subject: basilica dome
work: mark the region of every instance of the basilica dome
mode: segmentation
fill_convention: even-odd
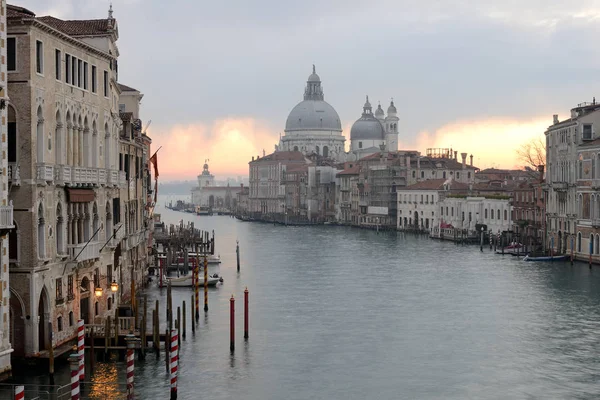
[[[304,100],[294,107],[287,118],[285,131],[317,130],[332,131],[341,131],[341,123],[338,115],[334,108],[325,101],[317,100]]]
[[[287,119],[285,130],[286,132],[301,131],[334,131],[341,132],[342,130],[339,116],[335,110],[331,105],[324,101],[324,96],[321,84],[320,78],[316,73],[314,65],[313,70],[307,81],[307,84],[304,95],[304,100],[295,106],[291,111]]]
[[[363,108],[363,114],[352,126],[350,134],[351,140],[359,139],[360,140],[385,140],[385,131],[381,123],[372,113],[372,109],[367,97],[366,103]]]

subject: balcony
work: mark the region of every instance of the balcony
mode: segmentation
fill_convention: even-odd
[[[554,182],[553,181],[552,186],[555,190],[565,190],[569,187],[568,186],[567,182]]]
[[[8,163],[8,169],[7,171],[9,183],[16,186],[20,186],[21,182],[20,181],[20,166],[16,163]]]
[[[72,170],[71,166],[61,165],[57,166],[56,165],[55,171],[56,169],[56,175],[55,179],[57,184],[63,186],[63,185],[67,185],[72,183]]]
[[[125,187],[127,183],[125,171],[118,171],[119,175],[119,186],[121,187]]]
[[[107,183],[107,176],[109,171],[108,171],[105,169],[102,169],[98,170],[98,183],[103,186],[105,186]]]
[[[83,261],[96,259],[99,258],[99,252],[101,245],[99,242],[89,242],[86,247],[86,243],[82,243],[75,245],[69,245],[69,254],[71,259],[75,261],[79,262]],[[77,259],[75,260],[75,256]]]
[[[119,185],[119,180],[118,182],[119,176],[118,171],[114,170],[108,170],[107,172],[107,176],[108,184],[111,185],[115,186],[115,187]]]
[[[43,163],[36,163],[36,180],[38,184],[45,185],[54,181],[54,166]]]
[[[600,219],[592,219],[591,223],[594,228],[596,228],[600,227]]]
[[[12,229],[14,228],[13,221],[13,209],[12,200],[9,205],[0,206],[0,230]]]

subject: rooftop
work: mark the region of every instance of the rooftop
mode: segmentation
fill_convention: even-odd
[[[134,92],[138,92],[140,91],[136,89],[125,85],[120,83],[118,83],[118,86],[121,91],[122,92],[126,92],[130,91]]]
[[[279,151],[272,153],[263,157],[258,157],[249,163],[257,162],[276,161],[306,161],[305,157],[301,152],[297,151]]]
[[[351,175],[358,175],[360,171],[360,166],[358,165],[354,165],[354,166],[347,168],[340,172],[336,174],[336,176]]]
[[[398,188],[397,191],[410,190],[447,190],[444,184],[448,185],[448,190],[467,190],[469,187],[469,185],[464,183],[453,181],[455,180],[441,179],[428,179],[403,188]]]
[[[110,32],[113,28],[111,20],[107,19],[79,20],[63,20],[50,16],[43,16],[36,19],[46,24],[61,32],[73,37],[80,36],[93,36],[104,35]]]

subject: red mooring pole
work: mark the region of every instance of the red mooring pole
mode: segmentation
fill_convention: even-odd
[[[232,295],[230,299],[230,351],[234,353],[235,345],[235,300],[233,294]]]
[[[171,340],[170,363],[170,371],[171,385],[170,400],[177,400],[177,386],[178,364],[178,331],[175,329],[171,331]]]
[[[246,286],[244,293],[244,338],[248,340],[249,334],[248,336],[249,317],[248,319],[249,314],[248,305],[248,298],[249,292]]]
[[[15,400],[24,400],[24,386],[16,386],[15,389]]]
[[[78,345],[79,369],[79,380],[84,382],[85,376],[85,369],[84,346],[85,335],[84,324],[84,320],[79,318],[77,327],[78,327],[77,334],[78,332]]]

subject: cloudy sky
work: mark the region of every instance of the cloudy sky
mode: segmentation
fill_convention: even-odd
[[[540,135],[551,122],[553,113],[565,119],[571,107],[596,95],[600,62],[600,1],[587,0],[554,2],[538,0],[421,1],[411,0],[305,0],[301,1],[257,0],[196,1],[192,0],[113,0],[113,10],[119,26],[119,80],[144,92],[142,119],[153,121],[149,131],[156,146],[163,146],[159,153],[162,178],[187,179],[198,174],[205,158],[210,159],[211,171],[220,177],[246,174],[251,156],[273,151],[289,112],[302,98],[305,82],[314,63],[323,82],[325,98],[339,113],[347,136],[352,122],[360,117],[365,94],[386,108],[393,96],[400,116],[400,148],[425,151],[426,147],[450,147],[473,154],[478,166],[515,167],[515,149],[523,142]],[[50,15],[65,19],[106,18],[109,2],[93,0],[24,0],[18,3],[39,15]]]

